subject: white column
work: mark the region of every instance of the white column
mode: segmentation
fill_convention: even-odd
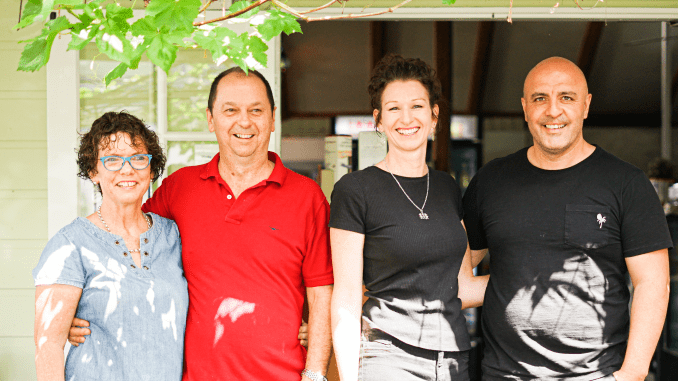
[[[50,60],[46,66],[47,127],[48,217],[48,236],[52,236],[60,229],[72,221],[77,215],[78,180],[76,159],[77,133],[80,124],[79,115],[79,51],[67,51],[67,46],[70,41],[70,35],[55,39],[51,52]]]
[[[268,79],[272,89],[275,103],[277,107],[275,114],[275,130],[271,135],[268,149],[280,155],[281,145],[281,112],[280,108],[281,104],[281,82],[280,59],[280,48],[281,44],[280,35],[267,42],[268,47],[267,54],[267,67],[261,70],[261,73]]]

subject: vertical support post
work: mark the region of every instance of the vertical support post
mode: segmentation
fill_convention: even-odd
[[[452,47],[452,22],[448,21],[440,21],[435,23],[434,31],[435,37],[434,51],[437,75],[441,83],[445,105],[440,105],[441,109],[438,120],[435,133],[435,140],[433,146],[435,161],[435,169],[447,172],[449,171],[450,119],[452,108],[452,56],[453,52]]]
[[[661,87],[661,118],[662,122],[661,129],[661,155],[663,159],[670,160],[672,154],[671,150],[672,146],[671,131],[671,85],[668,72],[670,65],[669,66],[668,43],[668,23],[665,21],[661,23]]]
[[[277,36],[268,42],[269,47],[269,51],[267,67],[272,69],[271,78],[273,78],[272,85],[272,89],[276,105],[278,105],[275,111],[275,129],[271,136],[269,144],[269,151],[276,152],[279,156],[281,153],[281,142],[282,138],[281,131],[281,123],[282,119],[281,110],[281,92],[282,86],[281,59],[281,36]]]
[[[155,66],[157,77],[157,116],[156,114],[157,122],[157,133],[162,143],[167,144],[166,140],[166,134],[168,130],[168,118],[167,95],[167,75],[159,66]]]
[[[157,101],[155,106],[156,113],[155,117],[157,130],[156,131],[158,138],[163,149],[167,152],[169,148],[167,138],[168,125],[167,88],[167,74],[159,67],[154,65],[156,81],[156,85]],[[164,176],[159,178],[157,182],[158,187],[162,184],[163,178],[166,174]]]
[[[67,51],[70,35],[55,39],[51,52],[51,58],[46,66],[47,128],[47,161],[48,231],[48,237],[53,236],[64,226],[70,223],[77,215],[78,184],[76,158],[74,151],[77,147],[78,131],[80,125],[79,112],[79,51]]]

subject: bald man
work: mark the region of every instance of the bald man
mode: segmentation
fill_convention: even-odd
[[[672,244],[665,218],[656,193],[642,171],[585,141],[582,132],[592,98],[583,74],[576,65],[566,59],[555,57],[540,62],[527,75],[521,101],[534,145],[485,165],[473,179],[464,196],[465,223],[475,266],[489,251],[491,255],[490,280],[485,296],[482,324],[486,345],[483,363],[483,380],[644,380],[664,322],[669,294],[668,249]],[[630,312],[627,273],[635,289]]]

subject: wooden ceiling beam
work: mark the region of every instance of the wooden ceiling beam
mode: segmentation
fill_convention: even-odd
[[[479,115],[482,111],[482,99],[484,95],[485,85],[489,68],[489,61],[493,38],[495,25],[493,21],[484,21],[479,23],[477,33],[476,42],[470,88],[469,92],[468,105],[466,113],[472,115]]]
[[[587,22],[578,57],[577,64],[584,74],[587,79],[589,78],[602,34],[604,22]]]

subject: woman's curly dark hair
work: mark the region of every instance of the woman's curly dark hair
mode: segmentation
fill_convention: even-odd
[[[150,165],[152,177],[152,181],[156,181],[163,173],[166,161],[157,134],[148,128],[143,121],[125,111],[119,112],[107,112],[93,122],[91,129],[87,133],[80,135],[80,144],[77,151],[78,157],[77,162],[79,169],[78,176],[88,181],[97,171],[98,152],[100,148],[106,148],[110,143],[110,137],[119,133],[125,133],[129,135],[132,141],[131,146],[136,147],[141,144],[152,157]],[[97,186],[98,191],[101,192],[101,188]]]
[[[373,71],[368,88],[372,108],[378,110],[376,125],[380,124],[381,118],[381,104],[383,91],[388,84],[395,81],[402,81],[415,80],[420,82],[427,90],[431,109],[436,105],[443,108],[441,83],[437,77],[435,70],[426,63],[420,59],[414,58],[405,58],[396,54],[389,54],[380,60]],[[434,115],[437,119],[440,115]]]

